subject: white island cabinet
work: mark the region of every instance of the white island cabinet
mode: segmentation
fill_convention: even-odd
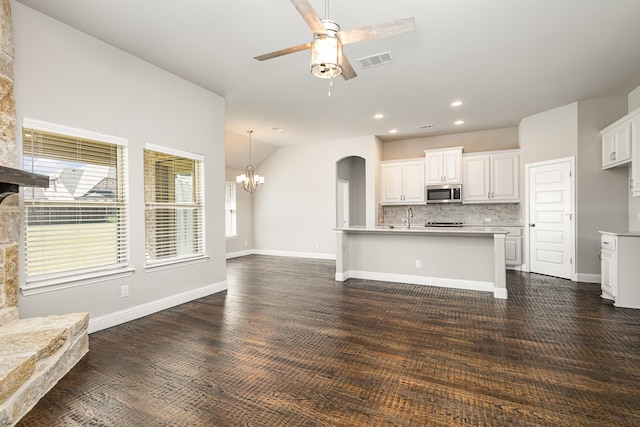
[[[601,279],[602,297],[613,301],[615,306],[622,307],[640,309],[640,233],[618,233],[601,231]]]
[[[354,278],[415,284],[491,292],[495,298],[507,299],[506,279],[505,238],[508,232],[502,228],[482,227],[438,228],[421,227],[401,228],[381,227],[351,227],[337,229],[336,281],[343,281]]]

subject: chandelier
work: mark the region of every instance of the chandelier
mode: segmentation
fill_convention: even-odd
[[[255,173],[256,168],[252,165],[251,152],[251,134],[254,132],[251,130],[246,130],[249,135],[249,165],[246,166],[245,173],[240,175],[236,177],[236,182],[241,185],[245,192],[253,193],[259,191],[264,183],[264,177],[261,176]]]

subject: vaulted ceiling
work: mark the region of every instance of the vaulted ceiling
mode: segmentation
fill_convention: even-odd
[[[330,0],[328,17],[347,29],[415,16],[416,32],[346,45],[344,50],[359,77],[350,80],[334,79],[329,97],[329,81],[310,75],[308,50],[261,62],[252,57],[312,40],[311,32],[289,0],[108,0],[16,0],[24,4],[226,98],[226,141],[243,155],[236,168],[246,163],[246,130],[252,129],[259,154],[270,151],[259,144],[275,147],[326,141],[365,135],[378,135],[383,141],[514,126],[527,116],[579,100],[627,94],[640,84],[640,2],[632,0]],[[389,51],[394,62],[362,70],[357,59]],[[325,17],[325,0],[309,0],[321,18]],[[464,103],[457,108],[450,105],[456,99]],[[375,113],[384,113],[383,119],[373,119]],[[229,158],[227,164],[234,167],[234,160]]]

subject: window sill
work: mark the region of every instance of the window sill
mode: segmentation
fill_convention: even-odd
[[[95,283],[131,276],[136,269],[127,267],[114,270],[95,272],[79,275],[33,282],[20,287],[20,291],[23,296],[28,296],[46,293],[74,287],[82,286]]]
[[[206,262],[211,258],[207,255],[204,255],[194,258],[176,259],[168,261],[160,261],[152,264],[148,264],[145,268],[145,272],[151,272],[164,270],[182,266],[196,264]]]

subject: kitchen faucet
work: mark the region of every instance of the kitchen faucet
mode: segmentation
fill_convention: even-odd
[[[411,224],[411,219],[413,216],[413,212],[411,207],[408,207],[407,211],[406,222],[407,228],[410,228]]]

